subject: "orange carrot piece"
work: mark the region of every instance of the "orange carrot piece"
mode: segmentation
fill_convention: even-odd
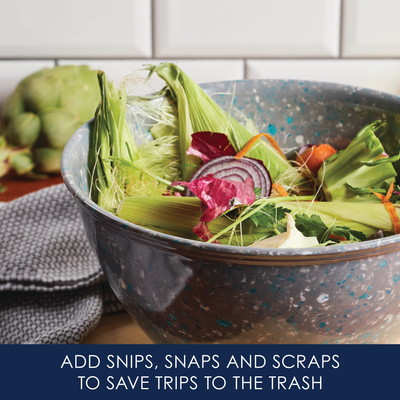
[[[275,140],[270,134],[262,133],[260,133],[249,140],[242,150],[238,153],[237,153],[235,157],[236,159],[240,159],[246,155],[260,138],[262,137],[266,137],[274,149],[277,150],[286,160],[286,158],[284,154]]]
[[[272,189],[277,191],[280,195],[280,196],[285,197],[289,196],[289,195],[285,189],[280,185],[276,183],[273,183],[272,185]]]
[[[383,201],[380,203],[384,203],[385,197],[384,195],[373,191],[371,188],[369,188],[373,194],[381,200]]]
[[[319,145],[315,145],[310,148],[303,153],[297,155],[296,160],[300,165],[305,164],[308,168],[313,174],[317,174],[320,167],[322,166],[323,162],[337,152],[331,145],[327,144],[321,144]]]
[[[333,234],[330,234],[328,237],[328,238],[341,241],[346,241],[349,240],[343,237],[338,236]]]
[[[394,227],[395,234],[399,234],[400,232],[400,220],[398,216],[395,208],[393,204],[389,200],[392,194],[394,187],[394,183],[392,182],[386,196],[383,195],[379,193],[374,192],[371,188],[369,188],[373,194],[374,193],[381,201],[382,199],[381,204],[383,203],[390,216],[391,219]]]
[[[394,182],[392,182],[388,191],[383,201],[381,202],[388,202],[390,198],[392,195],[392,193],[394,189]]]
[[[395,235],[400,233],[400,220],[398,216],[395,208],[392,202],[384,202],[385,206],[390,216],[394,226]]]

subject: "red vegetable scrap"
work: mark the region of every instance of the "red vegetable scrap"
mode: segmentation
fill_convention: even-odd
[[[169,190],[161,195],[165,196],[169,196],[182,197],[182,195],[178,192],[176,192],[172,194],[171,193]]]
[[[233,156],[221,156],[203,164],[194,174],[191,179],[192,181],[210,174],[215,178],[230,181],[236,181],[241,183],[245,182],[247,178],[251,178],[255,187],[261,188],[261,197],[266,197],[270,196],[272,183],[271,178],[268,171],[265,167],[262,161],[246,157],[238,160]],[[186,194],[187,196],[191,195],[189,189]]]
[[[210,239],[211,239],[213,235],[212,234],[209,229],[208,225],[205,223],[200,221],[193,229],[193,232],[200,238],[206,242]],[[215,240],[211,242],[215,244],[221,244],[219,241]]]
[[[331,234],[327,237],[330,239],[341,241],[346,241],[349,240],[343,237],[338,236],[333,234]]]
[[[218,157],[225,156],[235,156],[236,152],[234,148],[230,143],[228,138],[225,134],[212,132],[199,132],[192,134],[192,141],[190,146],[186,153],[188,155],[194,155],[199,157],[205,163]]]
[[[196,155],[203,160],[203,164],[192,176],[191,181],[206,175],[211,174],[216,178],[229,180],[233,181],[244,182],[248,177],[252,178],[255,186],[260,188],[262,197],[268,197],[271,192],[271,186],[272,184],[270,174],[261,160],[240,156],[238,159],[234,148],[230,143],[228,138],[225,134],[212,132],[197,132],[192,135],[192,142],[186,154]],[[190,196],[190,191],[186,190],[186,196]],[[247,144],[244,148],[249,148]]]
[[[170,186],[175,186],[180,185],[188,187],[201,201],[201,210],[203,214],[200,219],[200,223],[193,228],[193,232],[201,238],[209,240],[211,235],[206,224],[237,205],[243,204],[250,205],[255,201],[254,184],[252,178],[247,178],[245,182],[240,182],[223,179],[214,178],[212,174],[188,182],[175,181]]]
[[[214,178],[212,174],[196,179],[190,182],[173,182],[170,186],[178,186],[176,185],[187,186],[202,202],[201,211],[204,213],[200,219],[203,222],[209,222],[216,218],[224,212],[230,209],[235,205],[244,204],[251,205],[255,201],[254,184],[252,178],[247,178],[244,183],[225,179]]]

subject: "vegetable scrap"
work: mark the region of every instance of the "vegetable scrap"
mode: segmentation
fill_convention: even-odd
[[[323,163],[333,155],[337,153],[337,152],[331,145],[327,144],[321,144],[317,145],[313,145],[304,151],[298,153],[296,160],[297,163],[308,168],[313,174],[317,174],[319,170]]]
[[[296,227],[295,221],[290,213],[286,213],[287,221],[287,228],[286,232],[280,233],[275,236],[270,237],[266,239],[259,241],[249,246],[249,247],[270,248],[292,248],[311,247],[318,246],[319,242],[315,236],[308,237],[303,235]]]
[[[189,182],[175,182],[171,183],[172,188],[177,185],[187,186],[193,194],[201,200],[201,211],[205,213],[199,220],[203,222],[209,222],[228,210],[237,205],[241,205],[245,204],[250,205],[254,203],[255,198],[254,187],[254,183],[251,177],[247,177],[244,182],[224,178],[220,179],[213,176],[212,173]]]
[[[118,91],[114,85],[108,85],[103,71],[98,72],[101,99],[90,127],[88,171],[91,199],[108,211],[127,221],[159,232],[218,245],[247,246],[254,248],[294,248],[341,245],[377,239],[400,233],[400,210],[396,203],[400,198],[400,189],[395,182],[397,174],[392,163],[400,159],[400,154],[389,156],[375,134],[386,122],[375,121],[363,127],[345,149],[338,149],[331,143],[308,144],[299,149],[293,160],[287,156],[271,134],[258,132],[253,120],[247,119],[244,125],[234,118],[231,113],[224,110],[174,63],[144,66],[150,76],[155,73],[165,81],[166,86],[159,92],[150,96],[127,95],[124,85]]]

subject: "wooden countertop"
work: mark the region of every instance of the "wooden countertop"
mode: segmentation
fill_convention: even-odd
[[[97,326],[83,339],[82,344],[152,344],[150,340],[141,329],[125,311],[117,314],[102,316]],[[0,178],[0,187],[7,187],[6,191],[0,194],[0,202],[6,202],[11,201],[21,196],[52,185],[58,184],[63,182],[61,176],[55,176],[46,180],[36,181],[31,181],[21,177],[12,176]]]

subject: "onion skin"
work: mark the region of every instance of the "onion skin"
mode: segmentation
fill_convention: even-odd
[[[254,187],[259,187],[261,190],[261,197],[270,197],[272,186],[272,181],[269,173],[261,161],[245,157],[236,160],[234,156],[221,156],[223,157],[218,157],[202,165],[195,173],[192,177],[191,181],[210,174],[219,179],[225,179],[244,183],[248,177],[254,181]],[[185,195],[190,196],[194,196],[188,189]]]
[[[298,154],[302,154],[306,151],[314,146],[314,144],[308,144],[304,145],[299,149]]]
[[[368,237],[368,240],[371,240],[383,238],[385,237],[384,231],[383,230],[379,230],[377,231],[373,234]]]

